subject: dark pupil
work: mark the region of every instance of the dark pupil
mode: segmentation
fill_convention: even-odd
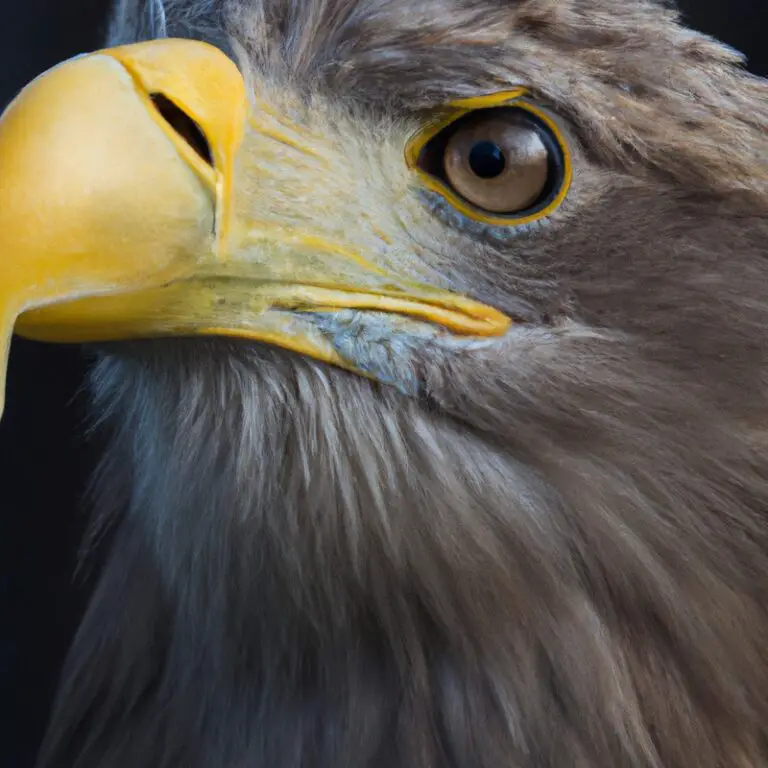
[[[479,141],[471,149],[469,155],[469,165],[472,171],[479,177],[485,179],[493,178],[499,176],[503,171],[506,164],[504,156],[500,148],[494,143],[490,141]]]

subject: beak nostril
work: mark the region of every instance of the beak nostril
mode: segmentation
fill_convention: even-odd
[[[210,146],[203,131],[195,121],[165,95],[161,93],[152,93],[150,98],[154,106],[165,120],[195,151],[212,168],[214,164]]]

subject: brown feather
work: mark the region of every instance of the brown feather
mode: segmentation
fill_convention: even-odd
[[[389,141],[422,110],[443,100],[523,82],[562,119],[577,143],[577,186],[566,210],[546,225],[505,240],[459,230],[425,210],[410,234],[424,263],[445,283],[528,319],[500,344],[484,348],[390,347],[396,368],[421,384],[417,397],[270,348],[216,339],[130,343],[101,350],[91,379],[95,415],[112,442],[95,483],[96,533],[108,552],[96,593],[70,654],[39,766],[46,768],[444,768],[554,767],[755,768],[768,764],[768,408],[765,373],[768,356],[768,86],[740,70],[736,54],[678,25],[674,13],[649,0],[283,0],[208,2],[166,2],[164,31],[227,41],[247,72],[299,103],[322,105],[328,155],[363,153],[374,135]],[[124,0],[115,40],[158,34],[143,5]],[[386,218],[389,198],[379,191],[364,202]],[[342,144],[358,120],[356,148]]]

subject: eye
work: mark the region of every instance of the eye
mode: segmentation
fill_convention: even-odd
[[[517,213],[531,208],[546,194],[550,186],[550,149],[537,126],[533,125],[527,114],[516,109],[504,114],[473,114],[454,130],[445,147],[443,154],[443,164],[447,181],[455,192],[475,206],[494,213]]]
[[[464,111],[461,116],[439,127],[437,131],[425,137],[423,131],[414,141],[415,147],[409,148],[412,160],[411,164],[425,175],[426,186],[438,192],[463,213],[474,219],[490,223],[511,225],[531,221],[549,214],[563,201],[570,179],[570,160],[566,145],[552,121],[536,108],[526,102],[521,101],[512,105]]]

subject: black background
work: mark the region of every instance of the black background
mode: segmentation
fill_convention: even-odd
[[[79,503],[98,447],[87,445],[83,435],[83,402],[80,394],[86,362],[79,349],[15,340],[11,351],[6,410],[0,425],[0,768],[27,768],[33,761],[62,658],[81,611],[87,590],[73,586],[73,568],[83,521]],[[99,47],[103,38],[107,0],[0,0],[0,109],[18,89],[43,70],[72,55]],[[751,70],[768,75],[768,1],[758,0],[682,0],[689,24],[715,35],[747,54]]]

